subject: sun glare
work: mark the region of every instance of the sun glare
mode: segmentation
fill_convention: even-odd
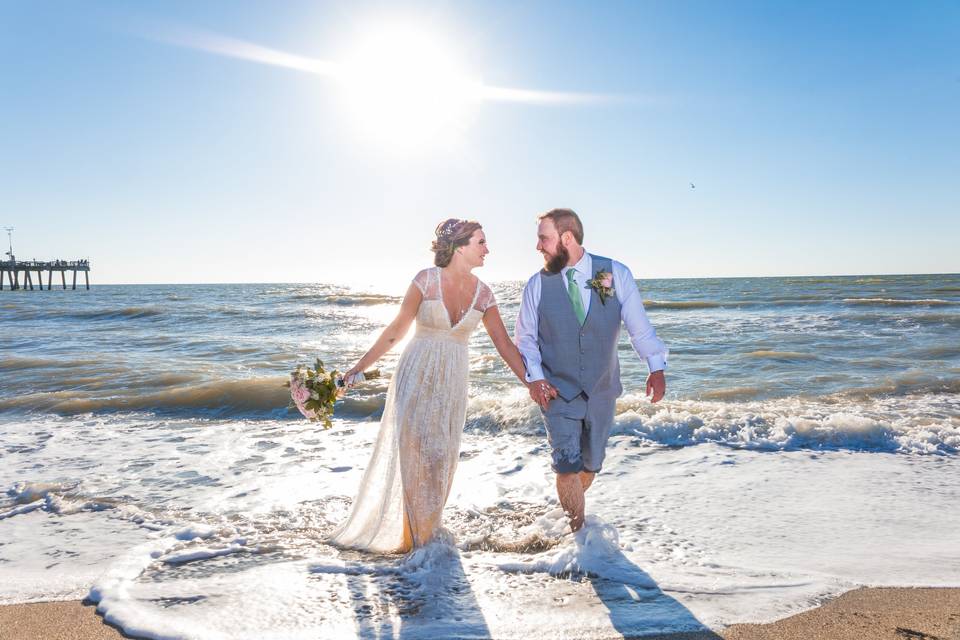
[[[563,91],[549,91],[519,87],[487,85],[464,67],[455,45],[440,36],[442,30],[430,30],[424,22],[407,20],[383,21],[350,39],[338,56],[322,59],[307,57],[216,33],[183,26],[142,30],[143,36],[172,44],[257,63],[287,68],[323,77],[336,84],[334,94],[357,131],[377,152],[406,157],[439,148],[454,149],[460,146],[467,130],[478,115],[479,107],[484,102],[535,104],[545,106],[584,105],[639,101],[640,97]]]
[[[406,25],[391,25],[367,32],[354,41],[354,45],[341,60],[339,77],[344,105],[361,132],[378,146],[399,150],[452,145],[465,128],[481,98],[481,84],[471,78],[461,67],[452,48],[432,34]]]

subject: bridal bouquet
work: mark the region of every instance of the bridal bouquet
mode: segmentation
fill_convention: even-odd
[[[290,380],[285,384],[290,388],[291,400],[302,415],[313,422],[322,422],[325,429],[330,428],[336,399],[345,393],[346,387],[338,371],[334,370],[328,373],[324,369],[322,361],[318,357],[313,369],[300,365],[290,374]],[[375,369],[362,373],[364,380],[380,377],[380,371]]]

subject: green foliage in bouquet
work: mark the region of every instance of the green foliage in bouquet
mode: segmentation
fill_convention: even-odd
[[[317,358],[313,369],[300,365],[290,374],[289,381],[284,385],[290,388],[291,403],[303,416],[313,422],[321,422],[326,430],[331,428],[334,411],[335,401],[346,392],[341,375],[337,370],[326,372],[321,360]],[[363,379],[372,379],[380,377],[380,371],[375,369],[363,373]]]
[[[326,373],[322,361],[317,357],[313,369],[299,364],[291,376],[291,381],[286,386],[296,385],[296,379],[309,391],[309,397],[301,403],[294,401],[293,405],[312,421],[320,421],[325,429],[329,429],[332,425],[331,418],[334,412],[335,401],[342,389],[337,383],[340,373],[336,370]]]

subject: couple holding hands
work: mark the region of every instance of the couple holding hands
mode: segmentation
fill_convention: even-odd
[[[536,249],[543,255],[545,266],[526,283],[512,341],[508,335],[491,289],[471,272],[482,265],[489,249],[480,223],[452,218],[438,225],[433,246],[435,267],[418,272],[405,295],[398,314],[365,355],[343,377],[348,385],[405,336],[415,322],[415,334],[404,350],[389,386],[378,438],[349,517],[332,535],[331,542],[339,546],[383,553],[405,552],[429,543],[438,528],[457,465],[468,400],[468,339],[482,321],[498,352],[541,409],[549,441],[559,500],[574,532],[584,526],[584,494],[601,468],[618,397],[622,392],[617,348],[621,325],[625,326],[636,353],[649,364],[646,393],[654,403],[664,397],[666,348],[647,318],[640,293],[629,269],[618,261],[588,253],[583,246],[583,226],[576,212],[558,208],[538,216]]]

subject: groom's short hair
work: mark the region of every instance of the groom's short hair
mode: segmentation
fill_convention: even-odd
[[[571,232],[578,243],[582,245],[584,235],[582,222],[578,216],[572,209],[560,208],[556,208],[542,214],[538,217],[538,221],[545,219],[549,219],[553,221],[559,236],[567,231]]]

